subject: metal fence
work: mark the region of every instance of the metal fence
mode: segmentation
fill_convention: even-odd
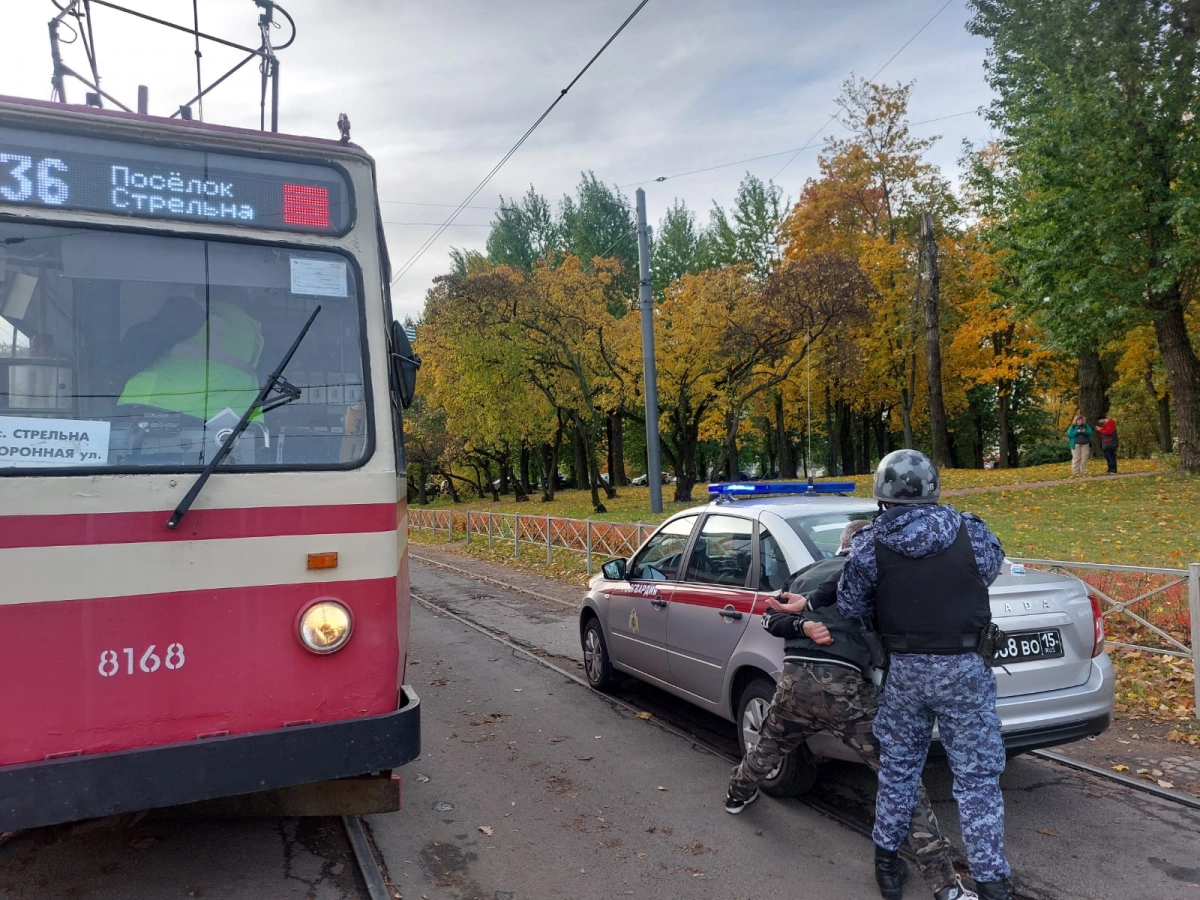
[[[498,543],[512,542],[514,557],[519,556],[523,547],[545,548],[547,562],[552,562],[554,550],[562,550],[583,556],[587,573],[591,574],[597,562],[611,558],[631,556],[655,526],[639,523],[617,523],[520,514],[506,514],[467,510],[461,512],[445,509],[431,510],[409,508],[409,529],[419,535],[424,533],[450,541],[462,538],[469,544],[474,540],[486,540],[490,550]]]
[[[1181,569],[1129,566],[1027,558],[1010,558],[1012,562],[1078,577],[1100,603],[1109,645],[1192,661],[1194,674],[1200,671],[1200,562]],[[591,574],[598,560],[631,556],[653,529],[652,525],[558,518],[550,516],[493,513],[473,510],[417,509],[409,508],[409,529],[447,540],[486,540],[490,550],[498,543],[512,542],[514,557],[519,556],[523,547],[544,547],[548,564],[555,550],[564,550],[584,557],[587,574]],[[1200,714],[1200,679],[1192,677],[1198,717]]]
[[[1077,577],[1085,584],[1089,594],[1100,602],[1108,645],[1191,661],[1193,672],[1193,695],[1196,706],[1195,716],[1200,717],[1200,645],[1200,563],[1192,563],[1183,569],[1129,566],[1042,559],[1012,558],[1013,562]],[[1129,635],[1128,640],[1114,634]]]

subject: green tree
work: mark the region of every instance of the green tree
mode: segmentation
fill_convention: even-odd
[[[748,173],[739,186],[732,210],[732,222],[723,207],[715,203],[711,211],[707,242],[711,255],[710,266],[729,265],[749,265],[757,281],[764,282],[780,256],[782,231],[786,208],[781,189],[771,181],[765,182]]]
[[[665,290],[685,275],[693,275],[711,267],[711,253],[708,236],[705,231],[697,227],[694,215],[684,202],[676,199],[661,221],[651,243],[651,257],[652,279],[655,296],[661,301]]]
[[[614,283],[615,291],[628,301],[637,295],[637,247],[633,209],[626,198],[618,191],[598,180],[593,172],[583,173],[575,198],[565,195],[560,205],[560,228],[565,251],[579,258],[586,268],[597,258],[615,259],[620,262],[621,270]]]
[[[553,218],[548,201],[531,186],[521,201],[501,200],[501,206],[494,219],[486,242],[487,256],[491,263],[530,271],[540,259],[559,248],[559,229]],[[465,268],[455,274],[467,275]]]
[[[1200,362],[1186,324],[1200,268],[1200,150],[1194,115],[1200,85],[1200,6],[1188,0],[969,0],[975,15],[968,28],[991,41],[987,64],[988,78],[997,95],[990,117],[1004,133],[1005,150],[1019,179],[1013,209],[1006,225],[1009,241],[1006,263],[1017,273],[1027,308],[1035,308],[1060,340],[1072,320],[1102,323],[1114,330],[1152,323],[1167,375],[1179,433],[1181,467],[1188,472],[1200,472]]]

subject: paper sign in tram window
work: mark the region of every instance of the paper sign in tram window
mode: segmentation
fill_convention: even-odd
[[[292,256],[290,259],[291,293],[301,295],[328,297],[348,297],[347,270],[347,263],[340,260],[316,259]]]
[[[110,435],[110,422],[98,421],[0,416],[0,467],[70,467],[108,464]]]

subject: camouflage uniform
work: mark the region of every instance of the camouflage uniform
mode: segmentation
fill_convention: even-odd
[[[759,742],[733,771],[729,788],[730,797],[743,800],[752,796],[760,781],[776,768],[788,753],[797,751],[809,737],[826,730],[861,756],[874,771],[880,771],[879,749],[872,732],[872,723],[876,714],[877,698],[874,686],[855,669],[836,663],[788,662],[784,665],[777,689],[761,728]],[[920,867],[923,880],[935,892],[953,883],[955,877],[947,841],[942,837],[928,797],[920,780],[918,768],[914,786],[916,794],[895,849],[909,837]]]
[[[953,791],[959,807],[964,843],[973,879],[980,882],[1005,881],[1011,872],[1004,853],[1004,813],[999,777],[1006,763],[996,702],[995,679],[988,665],[976,652],[951,655],[895,653],[892,657],[874,728],[882,753],[873,841],[882,848],[896,851],[904,840],[911,811],[921,795],[918,785],[936,719],[954,777]],[[950,506],[921,502],[895,509],[855,536],[839,586],[837,607],[849,619],[871,616],[878,573],[875,550],[876,537],[889,549],[915,560],[935,555],[952,545],[964,521],[979,573],[986,585],[998,575],[1004,555],[1000,542],[977,517],[960,514]],[[898,471],[893,483],[903,486],[907,475]]]

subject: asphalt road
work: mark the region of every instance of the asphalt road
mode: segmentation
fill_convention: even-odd
[[[24,832],[0,847],[0,898],[7,900],[167,900],[195,898],[218,900],[360,900],[365,896],[356,877],[353,858],[339,819],[192,820],[146,819],[132,825],[112,821]]]
[[[724,759],[662,727],[657,719],[643,720],[575,682],[513,652],[459,622],[418,608],[413,615],[415,665],[408,678],[423,695],[423,756],[405,768],[403,811],[368,820],[393,882],[405,898],[504,900],[522,898],[662,898],[875,897],[871,843],[801,806],[762,801],[737,818],[724,813],[721,803],[730,766]]]
[[[1010,761],[1002,780],[1006,804],[1008,848],[1019,888],[1026,896],[1051,900],[1152,900],[1200,898],[1200,812],[1038,758],[1025,756]],[[521,594],[421,563],[412,564],[414,592],[494,631],[571,671],[580,671],[576,613],[571,607]],[[711,834],[752,823],[766,833],[748,847],[725,853],[706,870],[706,878],[716,878],[724,867],[751,877],[781,851],[762,842],[788,823],[795,829],[814,815],[800,801],[763,800],[736,818],[723,813],[720,803],[729,766],[723,761],[697,771],[689,764],[688,790],[697,802],[679,811],[678,825]],[[472,698],[471,707],[506,697],[493,685],[514,661],[510,652],[480,650],[486,660],[499,660],[481,669],[477,655],[455,660],[447,648],[433,678],[430,667],[409,676],[426,700],[426,750],[438,752],[432,729],[443,691],[457,684]],[[603,783],[616,786],[628,772],[645,772],[649,780],[664,784],[695,753],[685,741],[643,727],[620,752],[620,765]],[[732,726],[655,690],[632,683],[620,693],[629,702],[723,747],[733,748]],[[873,804],[874,779],[865,767],[831,763],[817,791],[821,799],[868,822]],[[579,743],[578,727],[625,717],[599,695],[562,678],[557,700],[570,698],[559,726],[537,725],[556,736]],[[786,856],[791,866],[805,865],[835,848],[848,860],[856,859],[865,841],[825,819],[815,844],[805,839],[803,854],[792,849]],[[944,831],[961,847],[950,774],[943,761],[931,761],[924,776]],[[847,861],[839,883],[854,896],[874,896]],[[534,750],[505,723],[491,731],[501,743],[514,739],[523,754]],[[796,896],[786,882],[767,881],[777,893],[750,891],[751,897]],[[471,768],[493,774],[500,761],[482,756]],[[413,641],[423,665],[429,666],[420,629]],[[542,592],[565,599],[571,594],[547,582]],[[460,636],[467,647],[483,636]],[[455,698],[455,709],[467,709],[465,699]],[[638,889],[638,896],[668,896]],[[457,668],[448,674],[443,669],[452,662]],[[524,692],[507,699],[527,700]],[[406,794],[415,796],[406,777]],[[536,588],[526,576],[520,583]],[[508,767],[499,766],[509,782]],[[912,886],[909,896],[922,895]]]

